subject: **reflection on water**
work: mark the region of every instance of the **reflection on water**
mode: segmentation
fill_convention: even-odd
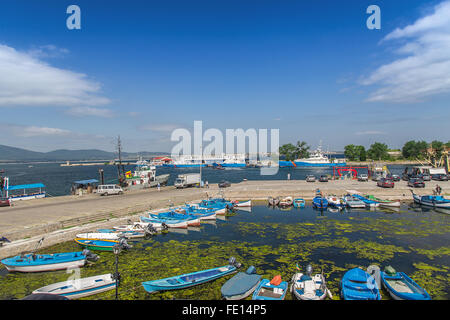
[[[183,290],[149,294],[142,289],[141,282],[224,265],[230,256],[236,257],[238,261],[244,264],[243,270],[252,264],[265,279],[280,274],[284,280],[289,280],[296,271],[296,263],[302,269],[310,263],[317,272],[323,271],[330,289],[335,299],[339,299],[339,282],[346,271],[357,266],[364,268],[376,264],[382,269],[391,264],[396,270],[405,272],[428,291],[433,299],[449,299],[450,257],[450,216],[431,209],[403,205],[397,209],[377,208],[373,210],[356,209],[346,210],[316,210],[309,206],[299,209],[291,207],[284,210],[263,206],[254,206],[250,213],[239,209],[230,217],[217,216],[218,220],[205,223],[199,228],[175,230],[146,239],[135,239],[128,241],[134,247],[120,255],[120,270],[122,277],[120,299],[220,299],[220,288],[229,277]],[[0,299],[20,298],[35,289],[68,278],[64,271],[35,274],[9,274],[0,278]],[[106,252],[98,252],[100,260],[93,265],[81,269],[81,276],[85,277],[114,271],[114,255]],[[72,241],[41,250],[44,252],[55,252],[74,251],[81,249]],[[113,299],[113,294],[106,292],[85,299]],[[388,294],[383,291],[382,295],[387,300]],[[285,299],[293,299],[289,294]]]

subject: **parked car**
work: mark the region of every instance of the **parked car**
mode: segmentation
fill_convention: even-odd
[[[319,182],[328,182],[328,176],[324,175],[321,175],[319,178]]]
[[[426,174],[421,174],[419,177],[424,181],[431,181],[431,177],[430,175],[425,173]]]
[[[425,184],[423,180],[419,178],[412,178],[408,181],[407,185],[410,187],[417,188],[417,187],[424,188],[425,186]]]
[[[430,176],[432,180],[441,181],[448,181],[448,176],[445,174],[434,174]]]
[[[315,176],[313,175],[307,175],[306,180],[306,182],[315,182],[316,180]]]
[[[112,195],[119,194],[119,195],[123,194],[123,190],[120,186],[112,184],[108,185],[99,185],[96,192],[101,195]]]
[[[360,174],[358,177],[358,181],[368,181],[368,179],[369,179],[367,174]]]
[[[401,177],[399,175],[395,174],[390,174],[392,175],[388,175],[387,178],[388,178],[394,181],[394,182],[402,180],[401,179]]]
[[[387,188],[394,188],[394,181],[391,179],[386,178],[382,178],[377,181],[377,186]]]
[[[218,184],[219,188],[224,188],[232,186],[230,185],[232,184],[228,181],[223,181]]]

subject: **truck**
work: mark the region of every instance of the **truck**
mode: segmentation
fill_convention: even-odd
[[[198,173],[190,173],[186,174],[179,174],[174,183],[175,188],[184,188],[195,185],[200,185],[200,179],[201,181],[200,174]]]

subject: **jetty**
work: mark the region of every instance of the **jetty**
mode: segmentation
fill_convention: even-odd
[[[268,197],[285,196],[301,197],[308,201],[312,200],[318,187],[324,194],[333,194],[339,196],[346,194],[348,190],[356,190],[363,193],[372,194],[383,199],[399,199],[405,202],[412,202],[411,193],[406,181],[395,182],[395,188],[379,188],[374,181],[362,182],[355,180],[331,180],[327,182],[307,182],[303,180],[254,180],[237,183],[232,183],[230,187],[219,189],[217,184],[210,184],[208,188],[197,188],[177,189],[172,186],[162,187],[160,192],[156,189],[128,190],[123,195],[103,196],[96,194],[71,195],[15,202],[13,207],[0,207],[0,235],[13,241],[0,247],[0,258],[11,256],[32,249],[41,237],[47,237],[44,246],[48,246],[65,241],[72,240],[76,233],[92,231],[98,228],[105,228],[131,221],[138,221],[140,215],[143,211],[162,209],[219,195],[232,200],[243,200],[252,199],[255,203],[266,204]],[[426,183],[426,188],[414,190],[418,194],[432,194],[436,184],[440,185],[444,194],[450,194],[450,181],[431,181]]]

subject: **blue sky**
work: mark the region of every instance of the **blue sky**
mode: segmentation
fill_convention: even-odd
[[[120,134],[126,151],[169,151],[175,143],[170,141],[171,130],[182,127],[191,128],[194,120],[202,120],[204,129],[280,128],[280,144],[304,140],[314,147],[322,140],[324,149],[341,150],[350,143],[368,146],[375,141],[385,142],[392,148],[400,147],[410,139],[449,141],[450,100],[450,2],[409,0],[379,1],[350,0],[346,1],[249,1],[245,0],[169,1],[16,1],[2,1],[0,8],[0,143],[38,151],[48,151],[61,148],[74,149],[96,148],[113,151],[115,138]],[[76,3],[81,9],[81,30],[68,30],[66,7]],[[366,8],[373,3],[381,8],[381,30],[368,30]]]

